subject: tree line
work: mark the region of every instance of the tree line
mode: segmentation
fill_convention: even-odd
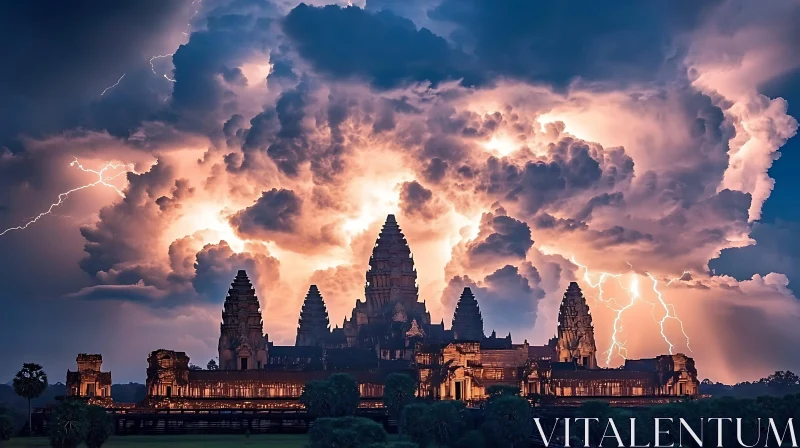
[[[489,397],[479,416],[467,411],[464,403],[459,401],[427,401],[415,397],[417,384],[415,379],[406,374],[394,373],[387,377],[384,384],[383,404],[390,416],[397,421],[401,440],[390,442],[383,426],[373,420],[354,416],[358,406],[360,397],[357,383],[350,375],[338,373],[330,376],[327,380],[311,381],[305,385],[300,400],[315,419],[309,429],[310,448],[356,448],[360,447],[379,448],[418,448],[441,447],[468,448],[529,446],[532,429],[532,416],[530,403],[519,395],[519,388],[507,386],[494,386],[487,389]]]

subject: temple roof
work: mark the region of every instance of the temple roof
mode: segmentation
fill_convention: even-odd
[[[406,313],[412,313],[416,310],[411,308],[418,300],[417,276],[410,248],[394,216],[389,214],[377,239],[369,261],[370,268],[366,274],[367,285],[365,291],[367,310],[373,315],[393,310],[393,303],[400,302],[406,306]]]
[[[311,285],[303,303],[298,323],[296,345],[323,345],[330,333],[330,326],[328,314],[322,295],[316,285]]]
[[[635,371],[619,369],[591,369],[569,370],[558,370],[554,368],[551,372],[551,379],[567,379],[590,380],[655,380],[655,372]]]
[[[274,345],[269,348],[268,353],[270,357],[276,356],[298,358],[322,358],[323,350],[321,347],[313,346],[280,346]]]
[[[635,359],[637,360],[626,359],[624,366],[624,370],[635,371],[646,371],[653,372],[657,370],[657,365],[656,358],[648,358],[644,359]]]
[[[456,306],[452,323],[452,329],[455,339],[460,340],[482,341],[485,338],[482,317],[477,300],[469,287],[465,287]]]
[[[528,346],[528,359],[554,358],[556,354],[555,350],[552,346],[547,345],[543,346]]]
[[[359,370],[357,369],[370,370],[378,367],[378,358],[373,350],[361,348],[352,347],[348,348],[325,349],[325,364],[327,369],[332,370]]]
[[[298,384],[304,384],[309,381],[326,379],[335,372],[324,370],[305,370],[299,371],[279,370],[189,370],[188,375],[189,382],[194,384],[228,382],[282,382]],[[385,377],[392,372],[380,369],[371,371],[363,370],[341,371],[351,374],[358,383],[364,383],[383,384]]]

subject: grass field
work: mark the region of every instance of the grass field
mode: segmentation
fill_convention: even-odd
[[[253,435],[247,439],[244,435],[184,435],[162,436],[127,436],[113,437],[102,447],[107,448],[150,447],[155,448],[167,447],[186,448],[230,448],[251,446],[256,447],[285,448],[304,448],[307,443],[307,435],[269,434],[271,435]],[[50,447],[48,438],[39,437],[29,438],[21,437],[12,439],[4,444],[0,441],[0,445],[4,448],[42,447]]]

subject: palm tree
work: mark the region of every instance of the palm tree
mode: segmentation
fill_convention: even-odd
[[[13,380],[13,387],[16,394],[20,396],[28,399],[29,431],[29,436],[32,435],[31,416],[31,400],[41,395],[46,389],[48,385],[47,376],[41,365],[34,363],[25,363],[20,371],[16,375]]]

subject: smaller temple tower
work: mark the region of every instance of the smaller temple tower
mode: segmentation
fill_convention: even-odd
[[[452,323],[453,338],[457,340],[476,341],[481,342],[485,337],[482,317],[477,300],[469,287],[465,287],[462,293],[455,309]]]
[[[330,326],[328,313],[321,293],[316,285],[311,285],[305,298],[300,315],[298,325],[296,340],[296,346],[315,346],[322,347],[326,345],[330,335]]]
[[[556,349],[559,362],[574,362],[580,366],[591,369],[597,368],[596,355],[596,347],[591,314],[587,303],[577,282],[570,282],[559,309],[558,324],[558,337]]]
[[[241,370],[262,369],[267,365],[267,338],[263,333],[263,322],[259,302],[245,270],[239,270],[237,275],[232,284],[224,303],[218,349],[219,353],[219,369],[224,370]]]
[[[67,396],[73,397],[110,399],[111,395],[111,372],[101,372],[102,360],[101,354],[90,354],[80,353],[76,359],[78,368],[77,372],[67,371],[66,385],[67,391]]]

